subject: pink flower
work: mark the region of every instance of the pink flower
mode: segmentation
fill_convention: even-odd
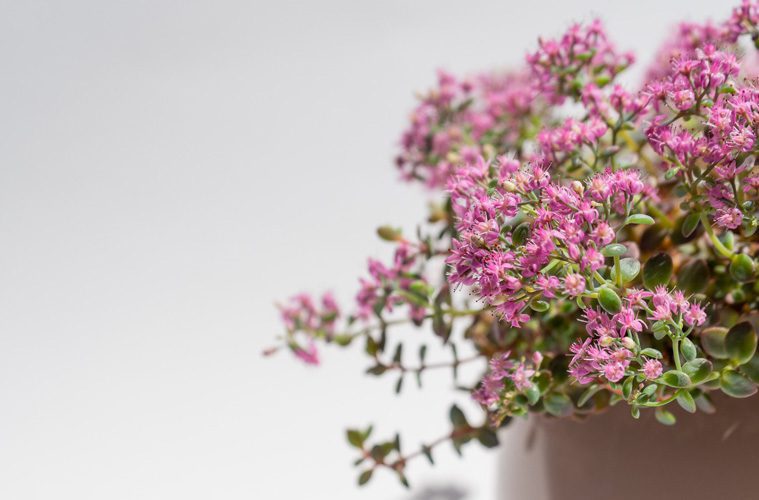
[[[716,210],[714,219],[717,224],[722,227],[728,229],[735,229],[741,225],[743,217],[743,213],[737,208],[721,208]]]
[[[704,310],[700,305],[696,304],[691,304],[687,311],[684,313],[683,318],[685,322],[688,326],[699,326],[703,324],[706,320],[706,314]]]
[[[510,377],[515,386],[518,391],[522,391],[530,387],[532,383],[530,379],[535,374],[534,370],[527,368],[522,364],[519,364]]]
[[[319,363],[318,353],[315,344],[311,341],[306,348],[299,346],[293,346],[292,350],[296,357],[297,357],[303,361],[307,364],[314,365],[318,365]]]
[[[625,366],[620,362],[613,362],[605,365],[603,369],[604,376],[611,382],[617,382],[623,378],[625,374]]]
[[[629,330],[636,332],[641,332],[644,328],[645,325],[643,321],[636,318],[636,314],[631,307],[626,307],[614,316],[614,320],[618,322],[621,326],[620,333],[623,335]]]
[[[564,282],[564,288],[567,294],[573,297],[581,295],[585,290],[585,286],[586,284],[585,279],[582,275],[575,273],[566,275]]]
[[[658,360],[654,359],[650,359],[645,362],[643,368],[643,372],[646,378],[650,380],[658,378],[662,373],[662,364]]]

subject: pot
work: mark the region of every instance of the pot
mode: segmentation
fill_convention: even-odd
[[[713,414],[687,414],[674,404],[669,407],[677,417],[677,424],[668,427],[656,421],[653,411],[642,411],[638,420],[632,418],[628,406],[620,404],[603,413],[582,419],[559,419],[535,415],[512,424],[501,433],[504,449],[500,467],[499,486],[501,500],[629,500],[686,499],[690,500],[759,499],[759,470],[756,465],[759,458],[759,397],[736,399],[718,394],[713,397],[717,411]]]

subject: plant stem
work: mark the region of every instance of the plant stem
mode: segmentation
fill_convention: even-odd
[[[679,338],[675,337],[672,342],[673,348],[673,354],[675,366],[678,371],[682,370],[681,369],[681,365],[679,353],[679,348],[680,340]]]
[[[731,258],[733,256],[733,252],[726,247],[724,245],[715,234],[706,214],[702,212],[700,215],[700,220],[705,230],[713,244],[716,250],[723,256],[727,258]]]

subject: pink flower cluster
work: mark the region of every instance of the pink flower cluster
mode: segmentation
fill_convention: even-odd
[[[652,292],[635,289],[628,290],[623,302],[623,306],[618,313],[611,315],[601,310],[589,309],[585,311],[584,318],[589,336],[583,341],[578,341],[569,348],[573,357],[570,363],[569,373],[581,384],[587,384],[598,380],[616,383],[627,375],[642,373],[646,379],[655,379],[661,375],[662,365],[659,360],[640,355],[637,334],[646,331],[651,331],[655,323],[659,322],[676,335],[683,335],[681,324],[689,327],[686,334],[694,327],[702,325],[706,320],[706,313],[701,305],[689,302],[681,291],[669,292],[664,286],[659,286]]]
[[[644,81],[649,82],[663,78],[669,73],[671,61],[692,57],[698,49],[708,45],[720,46],[726,44],[734,44],[740,36],[748,34],[755,38],[759,21],[759,3],[755,0],[743,0],[742,4],[734,9],[730,18],[722,23],[716,24],[708,22],[702,24],[689,22],[681,23],[677,28],[675,32],[658,51],[653,64],[649,67]]]
[[[409,128],[401,136],[401,152],[395,161],[405,180],[420,180],[432,187],[442,187],[453,170],[462,163],[470,162],[483,152],[483,146],[490,145],[498,151],[504,151],[517,145],[521,138],[527,117],[534,117],[538,112],[538,106],[535,102],[536,93],[526,72],[482,74],[471,79],[460,80],[448,73],[440,71],[438,77],[438,86],[422,97],[419,105],[412,111]]]
[[[541,297],[553,298],[559,295],[574,297],[584,293],[588,282],[605,261],[600,249],[617,239],[611,223],[613,217],[624,217],[651,192],[636,169],[601,172],[583,182],[575,181],[568,186],[552,181],[545,165],[535,161],[522,168],[514,161],[504,157],[491,165],[481,158],[477,162],[462,169],[449,182],[452,203],[457,219],[458,238],[453,241],[448,263],[452,268],[449,278],[450,283],[473,287],[475,293],[495,308],[508,321],[516,328],[530,318],[524,312],[529,300]],[[526,220],[514,228],[514,218],[519,214],[526,215]],[[543,268],[553,261],[559,265],[547,271]]]
[[[728,229],[736,229],[744,219],[741,204],[749,199],[756,199],[759,177],[753,169],[753,161],[745,161],[746,155],[756,151],[759,120],[759,90],[752,85],[741,86],[733,80],[738,74],[739,66],[734,55],[708,45],[695,51],[694,57],[673,60],[671,72],[666,77],[649,85],[647,91],[652,98],[652,104],[657,114],[646,132],[649,142],[656,153],[663,157],[662,168],[674,172],[682,180],[696,189],[701,181],[705,182],[708,207],[715,209],[714,219],[717,224]],[[702,126],[696,128],[691,124],[686,127],[676,119],[685,115],[695,116]],[[675,117],[668,120],[667,110]]]
[[[539,352],[534,353],[529,361],[524,360],[518,362],[510,358],[510,351],[494,355],[490,360],[488,372],[481,381],[479,386],[473,393],[473,399],[480,404],[487,407],[494,405],[501,400],[504,391],[511,390],[522,393],[533,385],[532,379],[539,368],[543,358]]]
[[[552,103],[562,103],[567,96],[578,97],[585,86],[592,84],[602,87],[615,78],[617,74],[631,64],[635,60],[631,53],[620,54],[609,40],[600,21],[596,20],[587,26],[575,24],[559,39],[539,39],[539,49],[535,52],[527,55],[527,59],[540,91],[546,95]]]
[[[391,267],[375,259],[369,259],[368,267],[369,277],[360,279],[360,289],[356,296],[358,308],[357,315],[360,319],[366,320],[383,312],[392,312],[395,307],[406,304],[410,307],[409,317],[417,321],[423,320],[427,309],[417,301],[412,300],[420,293],[415,287],[426,286],[426,280],[415,271],[420,261],[420,251],[404,241],[397,246]]]
[[[281,317],[286,327],[288,338],[288,346],[298,358],[309,364],[319,364],[318,354],[314,342],[314,338],[331,338],[335,333],[335,327],[340,315],[339,307],[330,293],[326,293],[322,296],[319,306],[310,295],[303,293],[294,296],[284,305],[279,306]],[[300,333],[307,337],[306,346],[299,343],[295,336]]]

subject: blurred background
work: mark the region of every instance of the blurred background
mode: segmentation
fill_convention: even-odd
[[[518,64],[539,35],[557,35],[572,22],[602,17],[620,48],[634,49],[644,64],[677,20],[727,17],[734,1],[443,1],[439,0],[185,1],[0,1],[0,111],[0,499],[363,499],[508,499],[508,491],[498,496],[498,478],[520,466],[521,437],[506,431],[502,450],[485,451],[472,444],[461,461],[449,448],[440,449],[434,469],[421,460],[409,468],[413,490],[406,492],[391,475],[380,474],[360,492],[342,429],[374,422],[379,438],[401,430],[408,448],[447,431],[447,407],[456,400],[474,420],[477,414],[465,394],[453,393],[449,374],[428,374],[423,392],[410,385],[399,398],[393,395],[393,380],[364,377],[365,362],[355,353],[327,349],[320,369],[302,366],[285,353],[266,360],[259,354],[281,331],[274,302],[301,290],[331,290],[348,305],[369,257],[387,257],[391,249],[375,238],[374,227],[389,222],[411,230],[424,213],[428,192],[399,183],[392,163],[397,138],[414,101],[412,92],[433,85],[437,67],[461,73]],[[633,86],[642,70],[639,64],[626,81]]]

